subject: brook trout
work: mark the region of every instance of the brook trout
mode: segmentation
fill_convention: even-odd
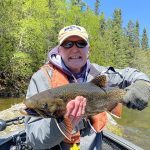
[[[99,113],[105,111],[111,111],[118,103],[122,102],[124,96],[126,92],[123,90],[116,87],[108,87],[106,86],[107,82],[106,77],[105,75],[100,75],[95,78],[91,81],[86,83],[73,83],[65,85],[44,91],[24,100],[24,104],[26,105],[27,109],[25,109],[23,113],[23,110],[22,113],[35,116],[38,114],[43,117],[48,117],[59,118],[63,116],[66,112],[66,105],[68,101],[73,99],[77,96],[82,96],[86,98],[87,99],[87,103],[85,111],[85,116],[91,116]]]

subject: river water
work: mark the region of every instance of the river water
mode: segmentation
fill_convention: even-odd
[[[23,98],[2,98],[4,99],[0,98],[0,111],[10,108],[11,106],[23,101]]]
[[[123,118],[119,119],[114,118],[121,127],[123,127],[124,130],[123,137],[132,142],[143,148],[145,149],[143,150],[149,150],[150,148],[150,112],[150,107],[145,108],[143,111],[138,111],[126,108],[127,107],[123,107],[123,112],[122,117]],[[0,99],[0,111],[4,110],[11,107],[11,106],[23,101],[23,98],[20,99],[16,98],[11,98],[7,99]]]
[[[144,110],[140,111],[129,109],[125,107],[123,109],[123,114],[121,119],[115,119],[119,125],[120,124],[124,129],[124,135],[123,135],[127,140],[131,141],[136,144],[143,148],[145,149],[143,150],[150,150],[150,107],[145,108]]]

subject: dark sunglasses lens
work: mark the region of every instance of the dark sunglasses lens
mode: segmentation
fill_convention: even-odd
[[[66,42],[61,45],[65,48],[70,48],[75,44],[73,42],[69,41],[70,42]]]
[[[77,43],[76,41],[76,46],[79,48],[83,48],[87,46],[87,43],[83,41],[78,41]]]

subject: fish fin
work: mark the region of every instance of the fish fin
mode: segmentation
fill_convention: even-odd
[[[110,124],[111,123],[113,125],[117,125],[117,123],[115,119],[113,118],[111,113],[109,112],[105,113],[107,114],[107,121],[108,119]]]
[[[38,109],[24,108],[20,108],[20,110],[19,110],[21,114],[30,116],[35,117],[41,117],[46,118],[50,117],[53,118],[53,116],[49,114],[48,113]]]
[[[104,112],[102,112],[90,117],[90,121],[91,125],[90,124],[91,128],[97,133],[102,131],[101,130],[106,126],[107,119],[105,110]]]
[[[121,118],[122,114],[122,104],[120,103],[118,103],[117,106],[110,111],[110,114],[117,118]]]
[[[87,120],[88,123],[92,130],[96,133],[100,133],[104,128],[103,126],[100,130],[96,130],[93,126],[89,120]]]
[[[66,117],[64,117],[64,118],[60,120],[58,119],[54,119],[56,123],[56,124],[60,131],[65,137],[66,138],[70,141],[71,141],[72,133],[73,128],[71,123],[69,119]]]
[[[105,75],[101,75],[97,76],[93,79],[89,82],[91,82],[98,86],[102,88],[102,87],[106,87],[107,81],[107,76]]]

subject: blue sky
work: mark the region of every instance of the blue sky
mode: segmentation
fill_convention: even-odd
[[[132,20],[135,24],[136,20],[138,20],[140,27],[140,35],[142,35],[142,32],[144,27],[146,28],[149,41],[149,46],[150,44],[150,0],[100,0],[100,13],[103,12],[104,12],[106,19],[108,18],[112,18],[113,14],[115,8],[120,8],[122,11],[123,27],[126,27],[129,20]],[[83,0],[91,7],[92,11],[94,9],[95,1],[97,0]]]

